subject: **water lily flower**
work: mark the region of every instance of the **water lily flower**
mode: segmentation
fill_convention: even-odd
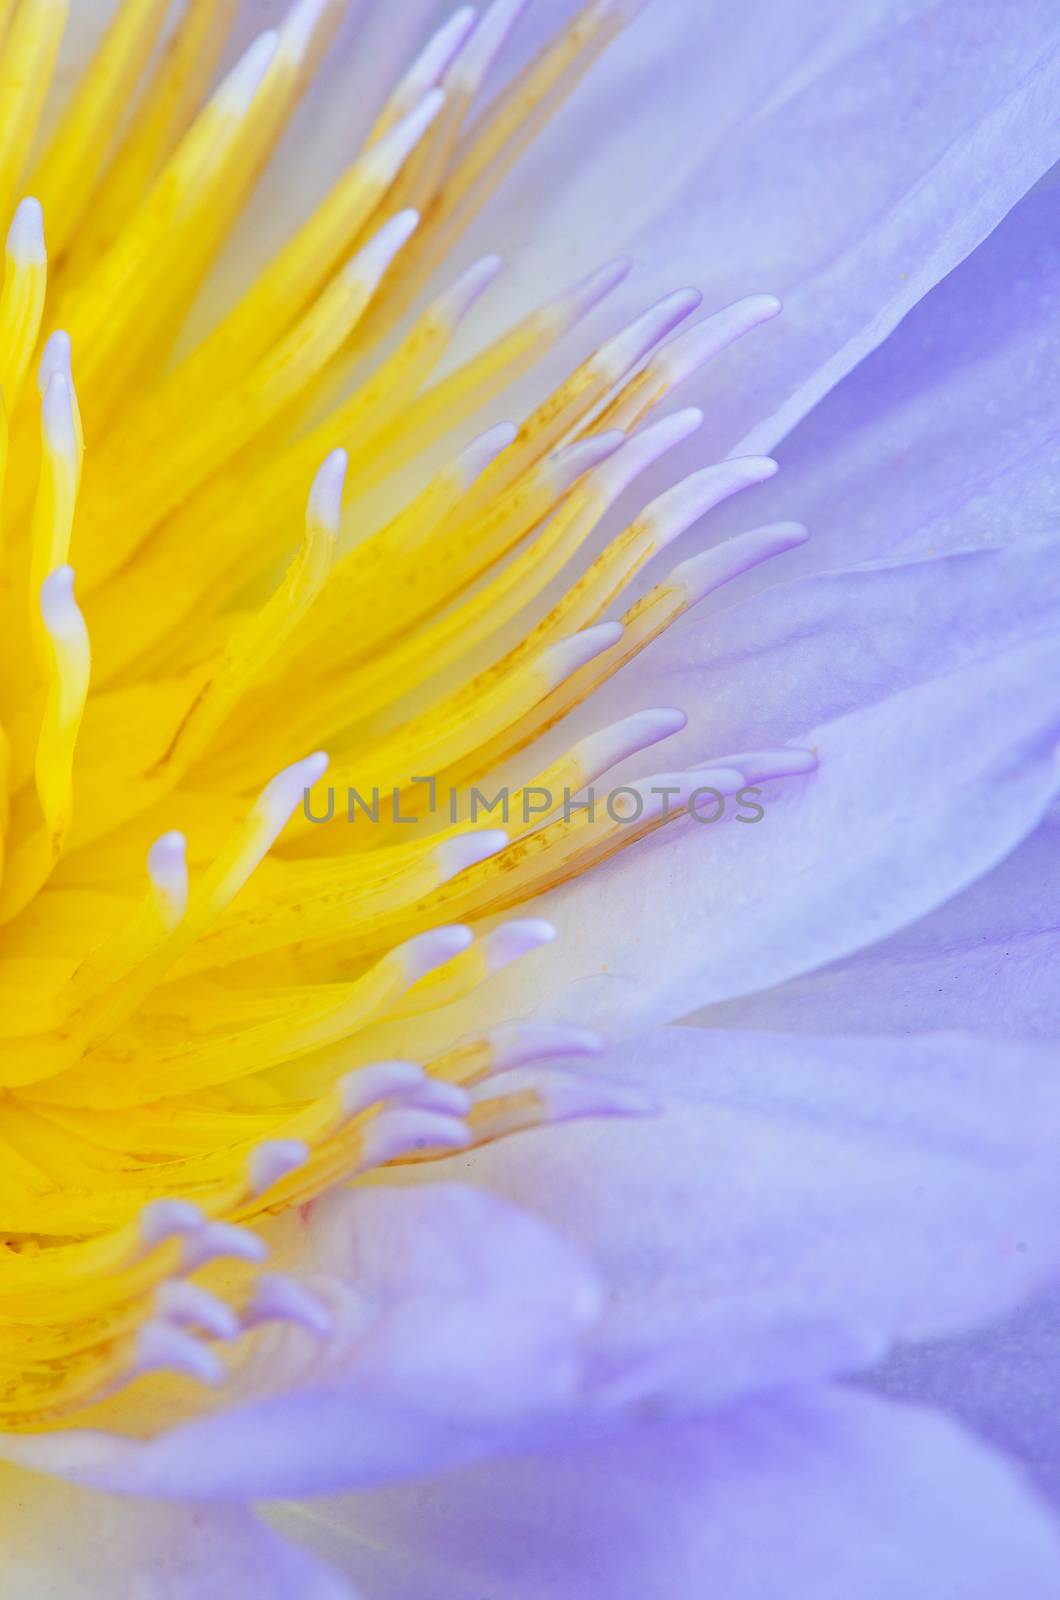
[[[686,0],[371,4],[12,0],[0,5],[0,208],[10,219],[0,303],[0,1464],[1,1595],[550,1600],[725,1595],[730,1600],[987,1600],[1060,1595],[1060,1546],[1042,1456],[1027,1445],[1025,1392],[999,1376],[1019,1327],[1048,1328],[1060,1253],[1056,884],[1060,582],[1056,526],[1056,161],[1060,32],[1050,4],[755,0],[729,11]]]

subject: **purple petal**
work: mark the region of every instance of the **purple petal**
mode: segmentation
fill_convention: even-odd
[[[242,1395],[275,1394],[290,1384],[343,1382],[352,1375],[362,1388],[401,1393],[404,1404],[447,1418],[502,1418],[566,1399],[576,1381],[580,1334],[597,1316],[600,1289],[579,1252],[529,1214],[475,1189],[455,1184],[429,1184],[411,1190],[387,1187],[332,1193],[313,1205],[309,1219],[289,1217],[278,1223],[271,1263],[308,1279],[332,1311],[337,1329],[322,1348],[317,1339],[284,1333],[261,1342],[239,1377]]]
[[[1060,501],[1053,463],[1060,431],[1060,408],[1052,375],[1060,361],[1060,307],[1057,302],[1060,248],[1055,222],[1059,193],[1055,180],[1030,193],[985,243],[923,302],[895,334],[805,426],[782,457],[785,513],[812,525],[818,565],[846,563],[897,549],[904,554],[933,554],[974,544],[1001,543],[1029,533],[1056,531]]]
[[[1046,1512],[1010,1465],[942,1416],[839,1390],[779,1393],[693,1425],[649,1427],[626,1441],[560,1457],[528,1458],[459,1473],[421,1487],[402,1487],[316,1507],[319,1546],[367,1586],[375,1600],[402,1600],[414,1593],[433,1600],[475,1600],[490,1594],[510,1600],[626,1600],[715,1594],[736,1600],[941,1600],[1052,1599],[1060,1589],[1060,1539]],[[297,1526],[279,1507],[272,1515],[281,1526]]]
[[[709,307],[764,289],[784,299],[785,316],[726,356],[703,387],[711,445],[743,451],[768,450],[888,334],[912,306],[977,245],[1060,154],[1054,111],[1060,71],[1055,13],[1046,0],[1014,9],[1000,0],[969,7],[960,0],[896,7],[832,0],[810,7],[760,0],[719,13],[695,0],[647,6],[475,229],[467,251],[498,249],[513,266],[515,298],[527,305],[543,284],[576,274],[619,252],[634,254],[637,269],[620,302],[689,280],[703,289]]]
[[[600,1355],[624,1395],[643,1388],[720,1405],[752,1389],[866,1366],[897,1340],[941,1337],[1007,1311],[1053,1278],[1060,1266],[1060,1083],[1053,1049],[955,1034],[883,1039],[724,1032],[680,1027],[655,1031],[607,1057],[606,1074],[651,1092],[664,1103],[662,1115],[634,1122],[549,1129],[470,1157],[476,1180],[535,1207],[595,1259],[609,1292]]]
[[[819,1033],[831,1028],[872,1033],[902,1033],[941,1027],[975,1028],[987,1033],[1055,1040],[1060,1036],[1060,887],[1054,866],[1060,857],[1060,815],[1054,810],[1028,839],[987,876],[929,916],[865,951],[764,993],[705,1009],[698,1018],[705,1026]]]
[[[842,566],[887,555],[933,555],[974,545],[1005,543],[1032,533],[1056,532],[1060,504],[1055,459],[1060,417],[1053,373],[1060,361],[1060,312],[1056,291],[1060,261],[1055,215],[1060,194],[1054,177],[1027,195],[983,244],[915,308],[892,336],[827,398],[781,447],[779,477],[755,493],[761,521],[795,517],[811,528],[812,538],[784,561],[784,574]],[[710,523],[711,536],[746,527],[746,511],[738,501],[719,509]],[[773,584],[779,570],[768,563],[742,582],[745,589]]]
[[[1055,1290],[998,1325],[973,1336],[935,1344],[899,1348],[871,1378],[874,1387],[896,1398],[944,1406],[1000,1448],[1019,1460],[1054,1507],[1060,1507],[1060,1381],[1056,1357],[1060,1332],[1060,1295]]]

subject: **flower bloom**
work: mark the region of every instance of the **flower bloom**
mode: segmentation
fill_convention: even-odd
[[[690,9],[595,0],[551,24],[492,100],[482,91],[525,6],[512,0],[446,17],[374,107],[357,150],[279,244],[200,327],[199,297],[342,19],[338,0],[301,0],[219,70],[236,5],[123,0],[38,154],[30,155],[66,19],[59,0],[19,0],[0,45],[0,182],[11,217],[0,311],[4,438],[0,1036],[2,1452],[12,1464],[12,1546],[31,1586],[49,1519],[63,1519],[62,1583],[84,1583],[76,1519],[114,1518],[110,1592],[157,1580],[188,1594],[338,1594],[401,1595],[670,1593],[928,1595],[939,1567],[960,1594],[1055,1593],[1060,1551],[1045,1513],[1005,1465],[942,1419],[826,1385],[907,1341],[963,1331],[1047,1281],[1057,1262],[1056,1110],[1036,1000],[1006,1018],[1018,1042],[923,1032],[968,1017],[924,1002],[948,914],[987,918],[1004,856],[1037,828],[1055,791],[1056,556],[1043,521],[1003,531],[1025,464],[985,431],[976,494],[938,448],[911,511],[879,537],[917,433],[899,407],[924,341],[993,291],[1045,202],[1019,199],[1050,160],[1040,35],[1021,26],[982,73],[983,40],[945,5],[892,27],[868,5],[815,38],[798,20],[778,25],[770,80],[752,63],[704,117],[743,126],[732,164],[698,171],[685,148],[703,54],[678,62]],[[642,237],[649,265],[676,212],[710,219],[740,265],[740,218],[772,201],[766,153],[814,173],[813,80],[881,96],[880,73],[936,100],[908,156],[852,168],[866,188],[786,248],[754,238],[786,293],[795,333],[776,338],[778,301],[750,281],[718,285],[700,316],[698,232],[681,223],[656,298],[605,319],[639,284],[624,256],[541,296],[533,239],[513,242],[538,304],[509,304],[470,354],[459,338],[503,268],[473,248],[501,180],[608,49],[626,74],[676,24],[681,143],[668,151],[657,96],[645,100],[660,215]],[[789,448],[795,497],[826,524],[822,558],[776,498],[770,449],[926,295],[925,304],[801,428]],[[576,174],[540,198],[540,232],[560,239],[584,199]],[[354,1489],[354,1502],[274,1511],[270,1531],[244,1503]],[[941,335],[927,371],[957,391],[963,347]],[[986,328],[976,333],[1007,394],[1020,363]],[[646,1536],[668,1498],[694,1523],[671,1541]],[[584,164],[638,162],[635,125]],[[715,360],[734,396],[722,411],[700,376]],[[714,541],[664,552],[714,510]],[[934,51],[978,80],[942,85]],[[959,222],[940,227],[943,203],[968,188]],[[1056,421],[1024,400],[1030,440]],[[747,533],[742,494],[768,510]],[[865,1576],[864,1520],[881,1546]],[[1016,129],[1025,154],[996,173]],[[441,1475],[427,1498],[404,1480]]]

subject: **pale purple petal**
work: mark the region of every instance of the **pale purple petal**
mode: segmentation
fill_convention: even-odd
[[[1028,839],[988,875],[930,915],[870,949],[770,991],[704,1009],[698,1018],[705,1026],[819,1033],[825,1030],[900,1033],[940,1027],[960,1027],[1054,1041],[1060,1037],[1060,885],[1055,868],[1060,856],[1060,816],[1054,810]]]
[[[751,1389],[868,1365],[896,1340],[940,1337],[1003,1313],[1052,1279],[1060,1265],[1060,1083],[1053,1049],[954,1033],[885,1039],[744,1033],[682,1027],[658,1030],[608,1055],[606,1073],[658,1096],[664,1109],[656,1118],[554,1127],[472,1156],[476,1180],[535,1207],[596,1260],[609,1292],[600,1341],[617,1385],[631,1394],[638,1382],[719,1405]]]
[[[528,305],[544,285],[586,270],[619,251],[633,254],[636,270],[616,305],[689,281],[702,288],[710,308],[763,289],[785,300],[785,316],[726,356],[702,387],[710,444],[720,448],[769,449],[894,328],[908,309],[977,245],[1060,154],[1055,104],[1060,76],[1060,24],[1048,0],[1021,5],[944,0],[897,7],[872,0],[827,0],[813,6],[758,0],[720,12],[695,0],[648,4],[473,231],[467,252],[498,249],[512,265],[511,301]]]
[[[622,1442],[558,1457],[526,1458],[314,1507],[314,1535],[331,1559],[362,1581],[374,1600],[483,1600],[639,1600],[716,1595],[735,1600],[994,1600],[1051,1600],[1060,1590],[1060,1538],[1048,1515],[1014,1468],[941,1415],[838,1390],[778,1393],[695,1424],[650,1427]],[[270,1514],[279,1526],[300,1530],[300,1516],[275,1507]]]
[[[1030,194],[979,249],[915,311],[892,338],[794,438],[782,461],[786,513],[812,526],[818,566],[841,564],[884,553],[929,554],[975,544],[992,544],[1060,528],[1060,485],[1057,468],[1060,410],[1054,377],[1060,357],[1060,242],[1056,226],[1060,192],[1055,178]]]
[[[1060,1509],[1060,1374],[1056,1363],[1060,1338],[1060,1295],[1054,1290],[992,1328],[968,1337],[928,1345],[901,1347],[870,1377],[874,1387],[895,1398],[942,1406],[974,1428],[983,1436],[1019,1460],[1041,1491]]]
[[[778,454],[780,474],[756,492],[756,516],[762,521],[795,517],[811,528],[811,541],[785,559],[782,575],[830,568],[888,555],[931,555],[975,545],[997,544],[1060,529],[1060,480],[1057,469],[1060,410],[1054,376],[1060,357],[1060,245],[1056,225],[1060,189],[1056,173],[1029,194],[974,253],[934,289],[880,348],[850,375],[785,442]],[[738,499],[718,509],[706,530],[712,538],[746,527],[746,511]],[[776,582],[782,570],[769,562],[742,580],[744,591]],[[700,448],[696,438],[685,453]]]
[[[361,1388],[400,1393],[406,1403],[447,1418],[502,1418],[567,1399],[578,1377],[577,1350],[581,1331],[596,1319],[600,1288],[584,1257],[530,1214],[465,1185],[428,1183],[411,1191],[390,1186],[327,1194],[303,1214],[276,1220],[271,1265],[282,1271],[287,1265],[312,1283],[333,1313],[337,1331],[323,1347],[310,1336],[291,1339],[283,1329],[260,1342],[238,1377],[240,1395],[274,1394],[294,1382],[342,1381],[354,1373]]]

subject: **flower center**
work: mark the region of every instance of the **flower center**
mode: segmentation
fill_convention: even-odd
[[[0,46],[0,195],[34,194],[13,211],[0,307],[0,381],[4,390],[0,682],[0,1423],[36,1427],[163,1367],[213,1382],[224,1375],[223,1346],[266,1318],[294,1318],[326,1334],[327,1314],[298,1284],[259,1271],[266,1247],[250,1224],[388,1164],[422,1160],[558,1117],[630,1109],[628,1095],[545,1064],[600,1048],[583,1029],[528,1021],[467,1029],[467,1003],[498,969],[552,937],[548,923],[510,913],[663,825],[707,785],[721,793],[808,764],[798,752],[759,752],[627,787],[633,810],[566,804],[627,758],[683,726],[679,712],[646,711],[576,743],[506,795],[504,824],[436,810],[435,789],[465,796],[538,739],[712,588],[804,537],[792,524],[757,531],[683,563],[631,600],[644,566],[718,501],[774,471],[768,460],[731,460],[697,473],[646,507],[589,560],[589,541],[635,478],[700,424],[697,410],[654,416],[678,383],[778,307],[757,295],[672,338],[700,301],[691,290],[668,295],[580,364],[520,426],[491,426],[374,527],[368,494],[486,407],[623,279],[625,262],[593,274],[440,378],[439,362],[501,264],[487,257],[419,310],[421,289],[517,155],[624,21],[626,6],[594,0],[475,121],[469,113],[520,4],[500,0],[479,20],[462,10],[429,43],[386,102],[361,152],[314,212],[190,355],[170,357],[185,316],[326,43],[338,6],[300,0],[281,29],[261,35],[200,109],[233,7],[195,0],[157,57],[165,4],[125,0],[35,170],[26,161],[61,32],[62,5],[20,0]],[[317,826],[340,794],[367,807],[370,826]],[[153,73],[130,122],[123,115],[150,63]]]

